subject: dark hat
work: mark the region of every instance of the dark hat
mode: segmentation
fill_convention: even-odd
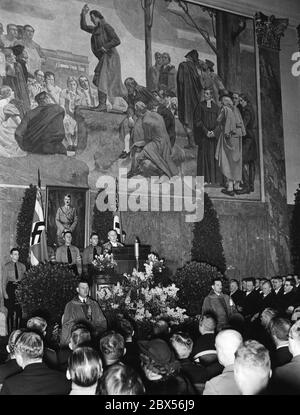
[[[16,45],[12,47],[11,48],[15,56],[17,56],[21,55],[25,48],[23,45],[17,44],[19,45]]]
[[[197,50],[194,49],[190,51],[185,55],[185,57],[189,57],[193,59],[193,61],[198,61],[199,59],[199,55],[197,51]]]
[[[174,354],[168,345],[164,340],[160,339],[153,339],[149,341],[138,341],[138,345],[142,353],[148,356],[159,365],[168,365],[175,362],[175,358]]]
[[[220,89],[219,95],[219,99],[224,98],[222,97],[227,97],[232,98],[232,97],[231,93],[227,90],[226,89],[222,89],[221,91]]]
[[[207,59],[205,59],[205,63],[206,63],[208,67],[212,69],[214,66],[215,65],[214,62],[211,61]]]

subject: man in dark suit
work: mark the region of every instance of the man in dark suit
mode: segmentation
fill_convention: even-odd
[[[245,318],[247,321],[251,321],[252,318],[258,314],[261,309],[262,305],[261,298],[260,294],[255,290],[255,282],[254,278],[248,278],[246,281],[246,292],[244,300],[243,314]]]
[[[75,246],[71,244],[72,242],[72,235],[71,231],[67,230],[63,233],[63,238],[65,242],[65,245],[58,247],[56,251],[56,262],[69,264],[68,265],[74,270],[75,274],[77,274],[81,275],[82,271],[82,266],[80,253],[79,249]]]
[[[96,257],[100,255],[102,252],[102,247],[98,246],[99,238],[97,233],[96,232],[92,232],[90,236],[90,245],[84,249],[82,257],[83,270],[84,274],[88,276],[89,282],[92,278],[93,268],[92,261],[96,259]]]
[[[16,360],[14,351],[15,347],[15,344],[18,338],[22,332],[21,330],[15,330],[10,334],[6,348],[6,349],[9,354],[9,360],[4,363],[0,366],[0,387],[1,387],[5,379],[22,371],[22,368],[18,365]]]
[[[278,276],[271,278],[272,287],[273,286],[275,302],[275,307],[277,310],[281,310],[282,306],[281,302],[284,291],[283,286],[283,281],[282,277]]]
[[[297,304],[297,293],[295,287],[295,281],[293,277],[287,277],[285,282],[284,285],[284,294],[283,294],[281,303],[282,305],[282,311],[290,315],[291,315],[294,309],[294,308]]]
[[[230,282],[230,297],[234,303],[236,307],[239,312],[242,312],[245,295],[245,293],[241,290],[239,289],[239,285],[237,280],[235,279],[231,279]]]
[[[270,281],[268,280],[267,280],[263,283],[262,287],[262,291],[261,310],[262,311],[267,308],[276,308],[276,299],[274,294],[272,290],[272,286]]]
[[[283,394],[296,395],[300,395],[300,321],[297,321],[291,328],[289,332],[289,349],[293,357],[291,361],[288,363],[275,369],[272,384],[274,393]]]
[[[68,381],[63,373],[50,369],[42,362],[44,349],[43,341],[37,333],[31,332],[25,332],[21,334],[16,343],[15,354],[18,365],[23,368],[22,372],[5,379],[0,395],[65,395],[69,393],[71,388],[70,382]]]
[[[289,345],[288,338],[289,332],[291,325],[290,321],[288,319],[277,316],[272,319],[269,326],[270,333],[274,343],[277,349],[271,354],[271,363],[273,370],[277,367],[282,366],[290,362],[292,358],[292,355],[289,350]]]
[[[4,304],[8,311],[7,319],[8,321],[8,331],[11,332],[15,328],[19,328],[21,323],[22,312],[20,304],[17,303],[16,299],[15,292],[19,283],[24,277],[26,269],[25,265],[19,261],[19,250],[16,248],[12,248],[10,252],[11,260],[3,266],[2,275],[2,289],[4,300]],[[14,320],[16,320],[16,324],[14,324]]]

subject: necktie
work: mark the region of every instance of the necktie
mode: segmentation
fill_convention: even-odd
[[[15,279],[18,280],[19,278],[17,266],[17,263],[14,264],[15,272]]]
[[[72,264],[72,257],[70,248],[68,245],[67,250],[67,252],[68,264]]]
[[[93,259],[96,259],[97,254],[97,250],[95,246],[93,249]]]

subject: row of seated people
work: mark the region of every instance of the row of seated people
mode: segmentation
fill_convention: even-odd
[[[42,317],[33,317],[27,323],[27,329],[12,332],[8,342],[9,360],[0,367],[1,394],[89,394],[116,395],[120,394],[177,395],[192,395],[196,394],[211,395],[274,394],[299,394],[300,390],[299,362],[300,350],[300,310],[295,309],[292,316],[280,315],[276,310],[268,308],[259,314],[260,327],[249,336],[243,327],[228,326],[217,332],[217,320],[213,313],[203,314],[199,320],[198,333],[177,331],[172,331],[165,320],[160,320],[154,326],[152,336],[146,340],[136,339],[133,323],[121,317],[115,323],[110,331],[103,331],[108,328],[104,323],[100,332],[94,331],[95,327],[88,318],[74,321],[70,328],[68,343],[54,349],[45,337],[47,324]],[[88,298],[87,292],[78,290],[79,301]]]

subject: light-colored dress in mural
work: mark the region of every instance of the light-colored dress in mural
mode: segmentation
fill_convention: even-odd
[[[5,99],[0,101],[0,157],[21,157],[26,155],[27,153],[20,149],[18,144],[15,139],[15,133],[16,129],[21,122],[20,113],[16,106]],[[5,101],[5,105],[3,107],[3,101]]]
[[[64,123],[65,133],[68,145],[76,146],[78,141],[78,130],[77,123],[74,117],[74,111],[76,106],[85,105],[85,98],[83,94],[79,91],[73,92],[68,89],[64,89],[61,93],[60,98],[60,105],[64,108],[66,113],[64,119]]]

